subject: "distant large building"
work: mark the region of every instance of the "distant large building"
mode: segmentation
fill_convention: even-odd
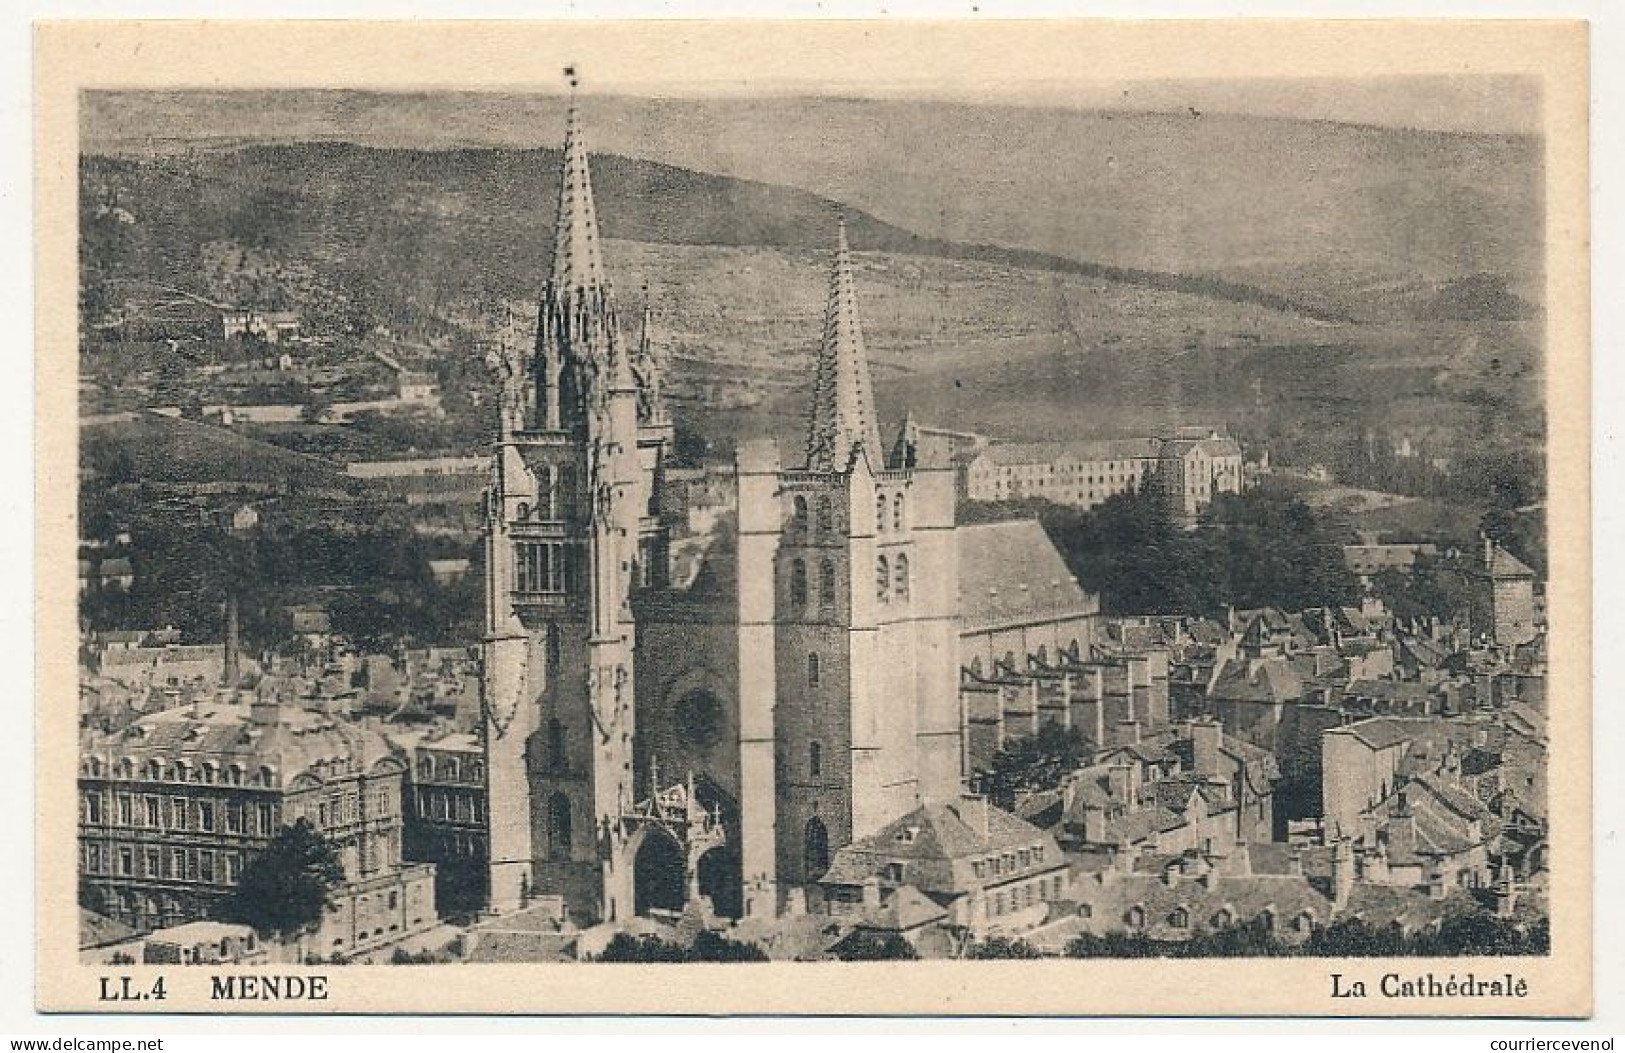
[[[1015,501],[1038,498],[1059,504],[1088,509],[1116,494],[1135,491],[1156,473],[1160,445],[1155,438],[1090,440],[1073,442],[993,443],[974,453],[963,465],[965,496],[970,500],[994,502]]]
[[[1243,484],[1242,455],[1236,441],[1216,428],[1180,428],[1168,437],[1083,440],[1070,442],[1002,443],[966,448],[959,458],[962,496],[971,500],[997,502],[1039,499],[1088,510],[1115,495],[1147,488],[1163,496],[1171,515],[1179,522],[1189,522],[1220,493],[1240,493]]]
[[[81,744],[79,840],[80,874],[107,914],[141,932],[214,917],[253,860],[282,829],[304,818],[334,846],[347,878],[306,948],[321,955],[361,953],[434,925],[433,866],[402,863],[402,762],[377,733],[335,717],[265,698],[246,703],[196,703],[147,716],[112,734],[87,733]]]

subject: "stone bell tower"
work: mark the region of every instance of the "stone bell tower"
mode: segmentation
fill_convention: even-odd
[[[632,914],[632,878],[622,820],[633,806],[634,630],[630,593],[644,561],[660,551],[654,487],[669,443],[653,360],[623,337],[604,261],[579,113],[573,93],[567,120],[551,268],[542,291],[534,350],[503,347],[500,421],[486,506],[486,605],[484,735],[488,757],[491,906],[498,911],[517,908],[528,895],[557,894],[580,921],[621,918]]]

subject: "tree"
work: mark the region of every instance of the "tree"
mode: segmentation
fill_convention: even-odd
[[[899,933],[883,933],[865,929],[857,929],[835,947],[835,953],[840,960],[853,961],[918,960],[918,954],[912,944]]]
[[[681,962],[687,959],[686,950],[680,944],[662,939],[651,934],[634,937],[625,933],[618,933],[611,939],[597,959],[602,962],[642,963]]]
[[[688,960],[703,962],[764,962],[769,960],[768,955],[759,947],[754,944],[733,940],[710,930],[702,930],[696,937],[689,951]]]
[[[345,882],[343,867],[330,842],[306,820],[302,818],[290,827],[284,827],[266,848],[245,867],[231,897],[226,901],[225,912],[227,919],[250,925],[262,936],[292,937],[313,931],[319,923],[334,891]]]
[[[596,960],[604,962],[641,963],[702,962],[764,962],[769,960],[767,954],[756,945],[732,939],[710,930],[702,930],[689,946],[651,934],[635,936],[620,932],[612,938]]]
[[[1372,591],[1400,621],[1422,620],[1433,616],[1447,622],[1466,612],[1471,604],[1471,587],[1459,562],[1424,554],[1418,554],[1409,571],[1396,568],[1386,568],[1373,575],[1371,583]]]
[[[1019,938],[1002,936],[990,936],[985,939],[974,942],[965,951],[965,958],[981,960],[1004,959],[1035,959],[1043,956],[1039,950],[1025,940]]]
[[[1079,729],[1048,721],[1033,735],[1010,740],[994,754],[982,783],[994,804],[1007,811],[1014,810],[1016,792],[1024,790],[1047,790],[1057,788],[1064,777],[1087,762],[1092,745]]]

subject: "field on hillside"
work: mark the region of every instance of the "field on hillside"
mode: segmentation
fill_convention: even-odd
[[[81,470],[97,475],[110,483],[187,484],[228,480],[267,485],[283,491],[320,490],[359,490],[359,484],[343,475],[340,467],[331,461],[292,452],[213,425],[144,414],[131,420],[82,427],[80,432]]]
[[[1139,278],[1121,280],[962,254],[978,248],[931,241],[804,192],[614,157],[599,157],[593,168],[609,263],[629,331],[648,301],[655,340],[671,361],[670,392],[679,420],[721,452],[740,434],[774,432],[798,442],[827,288],[834,215],[845,210],[854,236],[854,264],[881,416],[889,423],[911,409],[920,419],[1013,439],[1144,433],[1178,423],[1217,423],[1284,462],[1342,464],[1359,446],[1408,440],[1447,455],[1463,444],[1530,444],[1542,436],[1539,318],[1503,318],[1497,282],[1439,283],[1425,295],[1413,279],[1391,290],[1399,316],[1340,323],[1208,288],[1200,295]],[[516,341],[530,343],[549,241],[556,151],[364,150],[344,143],[208,151],[146,160],[87,158],[81,170],[85,322],[118,319],[131,279],[163,282],[213,302],[296,309],[325,362],[363,360],[375,335],[434,351],[418,364],[436,372],[456,420],[445,430],[472,442],[486,433],[483,360],[511,311]],[[236,463],[219,450],[182,451],[154,476],[208,477]],[[372,437],[264,431],[313,452],[382,451]]]
[[[1168,112],[984,105],[928,100],[773,96],[759,98],[585,97],[581,104],[594,149],[810,192],[927,237],[1024,248],[1077,260],[1246,281],[1318,302],[1380,315],[1405,298],[1428,296],[1427,285],[1483,274],[1538,305],[1543,202],[1542,143],[1527,135],[1444,132],[1171,108]],[[564,96],[517,93],[213,92],[88,92],[83,138],[99,148],[136,152],[241,143],[246,128],[263,141],[342,140],[398,148],[556,145],[563,124]],[[1538,126],[1538,89],[1499,95],[1505,108],[1523,108],[1524,127]],[[626,219],[602,208],[606,223]],[[520,198],[541,209],[546,198]],[[194,140],[172,141],[179,128]]]

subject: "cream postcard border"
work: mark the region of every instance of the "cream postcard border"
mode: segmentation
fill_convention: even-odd
[[[134,1006],[143,1012],[487,1013],[800,1014],[1309,1015],[1521,1017],[1590,1015],[1592,1003],[1590,418],[1587,26],[1580,22],[1419,20],[965,21],[594,22],[47,22],[35,27],[36,206],[36,1005],[46,1011],[106,1011],[98,984],[109,968],[80,965],[77,952],[76,797],[77,160],[79,91],[97,88],[557,89],[558,68],[577,61],[602,84],[638,81],[703,90],[758,81],[795,88],[862,83],[903,91],[951,82],[970,85],[1147,79],[1396,74],[1524,74],[1542,79],[1545,116],[1550,679],[1551,957],[1505,959],[1084,960],[730,965],[592,964],[310,967],[291,970],[327,975],[330,997],[319,1003],[219,1003],[209,998],[210,968],[123,967],[132,977],[169,976],[169,999]],[[1410,976],[1427,971],[1523,976],[1530,994],[1520,999],[1333,1000],[1329,974],[1371,980],[1391,971]]]

